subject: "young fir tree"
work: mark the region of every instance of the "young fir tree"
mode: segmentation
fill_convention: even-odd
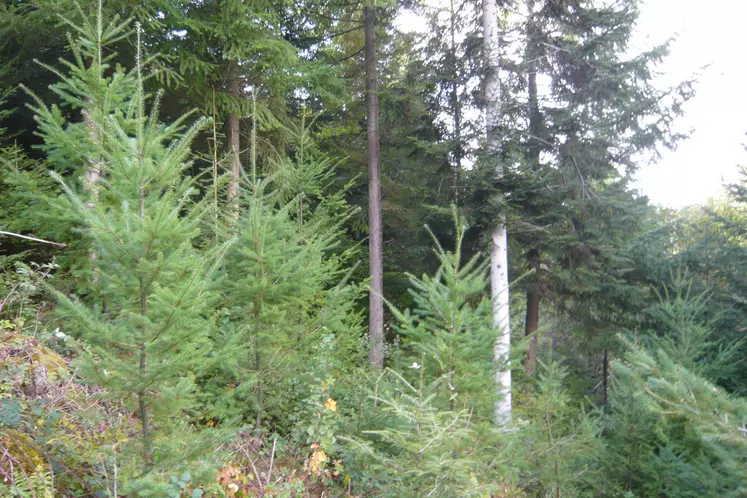
[[[676,273],[671,273],[670,282],[660,293],[656,292],[659,302],[645,310],[650,319],[650,329],[643,338],[649,343],[652,350],[661,350],[675,362],[690,371],[715,383],[737,376],[744,360],[739,356],[739,349],[745,340],[735,340],[728,342],[718,337],[713,328],[713,324],[719,317],[709,317],[709,310],[712,293],[709,289],[694,295],[693,288],[694,281],[679,268]]]
[[[293,411],[293,402],[308,395],[308,385],[304,386],[304,379],[312,374],[313,354],[324,340],[331,340],[339,354],[346,354],[348,364],[356,364],[360,316],[353,307],[359,290],[347,282],[345,265],[356,248],[345,250],[339,247],[342,223],[351,214],[341,192],[329,192],[334,163],[317,152],[310,140],[307,130],[303,125],[299,131],[288,130],[296,136],[297,144],[294,158],[280,160],[274,166],[274,171],[261,179],[253,166],[250,183],[243,196],[240,214],[235,226],[236,239],[227,256],[225,270],[230,276],[223,289],[225,297],[225,321],[222,347],[227,351],[217,378],[227,380],[217,387],[216,396],[209,401],[214,407],[214,415],[222,418],[239,416],[259,427],[264,423],[283,425]]]
[[[165,126],[158,121],[158,98],[154,99],[148,114],[143,86],[142,63],[139,59],[130,96],[122,96],[118,107],[105,112],[105,97],[121,90],[118,70],[113,78],[104,78],[105,64],[83,65],[82,53],[95,57],[101,49],[100,34],[104,24],[100,9],[97,19],[76,27],[78,35],[73,41],[76,64],[70,64],[58,94],[82,109],[87,124],[96,128],[96,134],[63,120],[57,109],[38,102],[37,115],[46,149],[56,163],[81,171],[93,156],[102,170],[96,193],[101,202],[91,203],[57,173],[52,174],[61,183],[95,253],[97,279],[93,285],[101,304],[87,304],[76,297],[58,293],[60,318],[71,333],[82,340],[80,371],[85,379],[102,387],[106,396],[134,411],[141,425],[137,436],[118,443],[112,451],[118,462],[121,485],[132,493],[164,493],[167,485],[157,478],[159,474],[185,468],[206,455],[200,430],[190,425],[189,412],[194,408],[195,392],[194,377],[209,361],[210,343],[206,340],[213,327],[210,285],[214,253],[195,248],[204,209],[195,200],[196,189],[186,172],[190,166],[190,142],[203,124],[201,120],[184,132],[184,118]],[[89,95],[86,81],[96,81],[102,101]]]
[[[508,463],[519,469],[522,458],[520,447],[510,433],[503,433],[492,424],[495,398],[493,348],[497,332],[492,325],[491,304],[486,294],[487,267],[476,257],[462,265],[462,244],[466,228],[461,220],[456,219],[455,252],[446,252],[438,243],[435,252],[442,266],[433,277],[410,278],[415,309],[402,312],[391,310],[398,320],[397,330],[403,336],[402,349],[393,353],[392,361],[402,369],[388,370],[373,383],[368,404],[361,408],[364,423],[357,437],[350,439],[349,451],[353,460],[347,467],[361,482],[370,484],[370,493],[385,496],[488,496],[492,491],[515,497],[511,481],[514,477]],[[376,475],[376,479],[364,478],[366,472]]]
[[[4,181],[12,193],[5,200],[13,204],[19,215],[13,222],[15,231],[31,231],[40,237],[66,243],[68,247],[58,257],[63,275],[72,277],[72,281],[82,293],[91,293],[91,271],[93,266],[89,240],[76,234],[80,220],[69,214],[73,211],[69,200],[44,170],[51,169],[65,178],[74,179],[85,175],[85,182],[70,181],[71,187],[90,203],[97,197],[97,179],[100,175],[98,146],[106,139],[93,124],[109,118],[118,119],[123,127],[132,129],[126,113],[137,84],[135,73],[115,63],[117,55],[112,49],[128,37],[131,22],[115,16],[105,23],[102,4],[99,2],[91,15],[85,13],[79,4],[71,8],[72,16],[58,16],[57,21],[69,30],[68,40],[73,60],[60,59],[55,66],[43,63],[36,64],[58,80],[48,88],[60,100],[59,105],[45,106],[38,96],[22,85],[26,96],[31,95],[34,105],[26,105],[33,113],[38,126],[35,132],[42,141],[37,148],[45,153],[45,162],[36,164],[18,160],[19,154],[5,164]]]
[[[604,480],[597,483],[597,491],[607,494],[624,493],[646,496],[658,495],[691,497],[704,496],[742,496],[747,485],[744,475],[743,455],[747,440],[744,429],[747,418],[747,405],[744,399],[725,393],[708,381],[678,364],[662,350],[650,352],[630,341],[624,341],[627,351],[624,361],[613,362],[614,383],[605,424],[604,452],[600,455]]]
[[[530,423],[521,427],[519,438],[526,443],[528,470],[522,476],[522,488],[535,496],[576,496],[598,477],[595,463],[601,449],[600,426],[597,419],[578,409],[566,385],[569,376],[568,369],[557,362],[552,361],[546,364],[540,360],[535,391],[517,408],[518,413]]]
[[[673,224],[673,239],[678,263],[685,268],[692,277],[693,293],[699,293],[708,290],[709,298],[704,310],[711,323],[712,332],[711,340],[718,339],[727,343],[739,342],[737,358],[747,358],[747,341],[743,340],[745,323],[747,323],[747,302],[743,296],[747,295],[747,283],[743,277],[747,262],[747,246],[745,242],[747,222],[747,211],[745,207],[745,179],[744,172],[740,184],[731,186],[729,200],[709,202],[706,206],[694,206],[679,212]],[[727,369],[719,372],[718,383],[731,391],[744,396],[747,392],[747,371],[743,362],[732,362]]]
[[[743,428],[747,417],[745,400],[728,394],[712,382],[720,378],[720,372],[736,361],[734,344],[723,344],[714,340],[705,320],[706,294],[691,295],[691,283],[679,272],[660,297],[660,302],[649,309],[652,329],[633,341],[623,340],[625,355],[622,361],[613,362],[613,387],[605,422],[605,448],[601,461],[608,480],[607,492],[629,492],[646,495],[664,493],[669,496],[739,496],[744,492],[743,463],[740,454],[747,443]]]
[[[378,496],[397,497],[455,496],[466,497],[491,496],[493,492],[504,492],[503,496],[519,496],[509,493],[511,486],[501,478],[506,475],[506,463],[514,460],[515,447],[488,422],[476,420],[469,406],[452,410],[442,408],[438,401],[449,384],[449,377],[441,377],[431,381],[427,372],[428,360],[425,355],[418,364],[412,366],[414,381],[410,382],[397,372],[388,369],[379,377],[371,394],[372,403],[366,405],[366,417],[371,419],[374,412],[378,417],[377,425],[364,427],[358,436],[348,439],[346,467],[359,487],[356,491]]]
[[[433,236],[436,246],[435,253],[441,265],[432,278],[426,275],[420,278],[409,275],[414,309],[403,312],[392,310],[399,323],[396,328],[403,339],[403,346],[409,362],[417,365],[425,355],[427,361],[423,367],[429,382],[444,377],[450,379],[442,385],[442,394],[433,402],[436,407],[452,409],[468,407],[476,416],[490,418],[494,399],[490,394],[495,368],[491,351],[497,333],[492,325],[490,316],[491,302],[485,295],[487,266],[477,255],[463,264],[462,246],[466,227],[455,215],[456,239],[454,252],[446,252]]]

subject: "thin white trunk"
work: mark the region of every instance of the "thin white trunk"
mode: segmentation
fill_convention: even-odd
[[[499,218],[491,236],[490,266],[491,284],[491,293],[493,301],[493,325],[500,330],[494,349],[494,358],[497,367],[496,378],[498,397],[495,408],[495,420],[498,425],[504,425],[511,420],[511,374],[509,366],[510,342],[509,297],[507,253],[507,234],[504,218]],[[497,157],[498,143],[496,132],[500,122],[499,40],[498,15],[496,0],[482,0],[484,47],[486,68],[485,85],[486,117],[486,152],[488,160],[496,164],[496,177],[500,178],[503,174],[503,169]]]
[[[238,215],[238,206],[241,175],[240,144],[240,140],[241,124],[239,116],[235,110],[229,113],[227,120],[227,128],[226,132],[230,166],[229,173],[229,181],[227,189],[227,201],[234,217]],[[228,93],[230,97],[236,101],[240,98],[240,91],[239,70],[238,63],[234,60],[229,61],[228,76]]]
[[[507,242],[507,233],[505,224],[501,223],[493,229],[491,236],[491,249],[490,258],[491,270],[490,274],[491,282],[491,293],[493,301],[493,321],[495,326],[500,331],[494,347],[494,359],[497,365],[496,378],[498,393],[498,399],[495,406],[495,418],[497,424],[504,425],[510,421],[512,408],[511,389],[511,372],[508,361],[510,354],[510,333]]]
[[[88,167],[84,173],[84,188],[90,193],[90,197],[86,204],[88,208],[93,208],[98,197],[99,188],[98,185],[102,171],[102,164],[101,159],[97,156],[97,150],[93,157],[90,158]],[[91,140],[94,144],[99,144],[100,136],[97,124],[93,121],[88,112],[84,112],[84,119],[87,127],[88,127]]]
[[[370,274],[371,278],[369,300],[369,339],[371,344],[370,363],[375,368],[381,369],[384,365],[384,312],[383,289],[383,256],[381,206],[379,104],[378,95],[377,62],[374,2],[369,0],[364,7],[364,25],[366,80],[367,126],[368,147],[367,152],[369,188],[369,248]]]

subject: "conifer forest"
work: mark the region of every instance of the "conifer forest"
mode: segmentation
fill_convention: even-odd
[[[645,2],[637,0],[5,0],[0,6],[0,497],[446,497],[647,497],[747,497],[747,181],[725,182],[723,196],[684,208],[662,207],[634,185],[636,175],[689,138],[679,124],[699,90],[699,73],[666,86],[657,83],[674,39],[646,46],[634,42]]]

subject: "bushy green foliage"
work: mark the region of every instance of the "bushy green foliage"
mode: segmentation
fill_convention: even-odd
[[[740,496],[745,488],[742,458],[746,439],[743,430],[746,413],[745,401],[723,392],[707,381],[676,363],[662,350],[652,353],[628,342],[628,353],[623,361],[614,364],[616,377],[605,427],[603,470],[608,482],[601,488],[608,492],[619,493],[630,492],[646,496],[663,493],[669,496]]]
[[[711,202],[704,206],[695,206],[681,211],[673,224],[673,232],[677,264],[685,269],[692,280],[693,293],[707,293],[709,297],[703,312],[713,332],[712,340],[718,339],[726,344],[735,343],[737,347],[736,356],[744,358],[747,353],[747,342],[743,340],[744,327],[747,320],[747,304],[744,299],[747,288],[743,277],[747,260],[745,229],[746,224],[744,198],[738,195],[740,186],[734,186],[735,194],[727,200]],[[746,369],[735,364],[720,373],[719,384],[744,396],[747,384]]]
[[[27,87],[21,86],[32,102],[25,105],[33,112],[37,128],[35,132],[42,142],[37,148],[45,154],[43,162],[28,159],[27,153],[16,148],[7,149],[2,156],[3,170],[0,180],[10,193],[2,202],[15,215],[10,228],[20,232],[28,232],[54,241],[67,243],[67,251],[61,252],[58,263],[81,293],[90,293],[90,240],[81,236],[81,219],[73,214],[76,210],[56,181],[47,174],[50,169],[65,179],[69,188],[87,201],[97,196],[97,189],[87,180],[79,180],[98,167],[103,148],[112,146],[105,142],[118,139],[107,135],[101,127],[109,121],[117,121],[122,130],[131,134],[135,132],[134,96],[138,85],[135,69],[127,70],[115,62],[118,54],[111,49],[132,33],[132,23],[115,15],[105,20],[102,2],[98,2],[87,13],[80,4],[73,3],[65,14],[56,16],[59,23],[69,30],[67,40],[72,56],[71,60],[62,58],[54,64],[35,63],[57,79],[49,87],[57,103],[45,102]],[[96,200],[105,203],[110,201],[104,197]]]
[[[520,416],[525,417],[525,423],[519,425],[518,439],[526,445],[528,464],[527,470],[523,477],[522,487],[533,496],[572,496],[601,477],[595,470],[601,447],[601,428],[597,417],[577,407],[566,385],[568,378],[568,369],[554,361],[546,364],[540,361],[536,388],[519,409]]]
[[[26,475],[21,475],[10,487],[0,483],[0,491],[5,496],[12,498],[53,498],[55,491],[52,474],[49,471],[43,470]]]
[[[739,496],[745,489],[741,455],[747,442],[744,429],[747,406],[744,399],[736,397],[713,384],[735,359],[733,346],[713,339],[713,333],[704,321],[708,295],[691,295],[691,283],[683,274],[677,274],[660,297],[660,302],[649,310],[656,330],[639,339],[650,346],[644,347],[632,339],[623,339],[625,356],[613,364],[614,382],[605,423],[603,470],[609,480],[608,491],[641,493],[646,496],[663,492],[670,496]]]
[[[348,440],[353,461],[349,465],[356,473],[365,492],[383,496],[486,496],[501,488],[500,474],[496,471],[495,462],[506,458],[497,430],[474,414],[470,406],[460,407],[455,411],[440,407],[436,402],[450,378],[444,377],[429,382],[426,365],[413,366],[417,376],[414,383],[410,383],[400,374],[391,370],[378,380],[371,409],[381,412],[381,428],[363,430],[360,437]]]
[[[412,311],[400,312],[393,308],[393,314],[398,321],[396,329],[403,339],[402,344],[405,362],[416,366],[422,363],[422,372],[429,383],[441,378],[438,395],[433,401],[434,406],[454,411],[465,408],[474,411],[473,415],[488,420],[493,410],[493,375],[494,370],[492,348],[498,333],[492,325],[491,303],[485,294],[487,279],[487,263],[476,256],[463,264],[462,247],[466,227],[454,210],[454,221],[456,229],[455,252],[445,251],[434,237],[436,258],[441,265],[433,277],[424,275],[420,278],[409,276],[411,293],[414,305]]]
[[[58,93],[83,109],[87,123],[68,126],[59,113],[40,102],[36,110],[50,159],[59,167],[82,171],[94,159],[103,180],[91,187],[97,193],[92,203],[69,186],[58,173],[52,173],[68,194],[73,212],[79,218],[93,255],[95,300],[89,302],[58,292],[58,314],[71,334],[82,341],[80,372],[87,380],[105,389],[106,394],[137,413],[142,426],[139,435],[112,448],[117,458],[123,488],[145,493],[148,486],[162,489],[149,477],[203,459],[204,436],[198,427],[190,426],[188,414],[194,408],[195,394],[194,376],[210,363],[210,333],[213,328],[214,301],[210,286],[212,269],[223,252],[220,247],[199,252],[195,246],[204,209],[196,200],[192,179],[184,174],[190,163],[190,142],[203,124],[199,122],[183,132],[182,120],[166,126],[158,121],[158,99],[154,100],[148,115],[139,64],[134,84],[123,89],[119,83],[127,77],[118,71],[112,79],[104,79],[104,61],[100,57],[103,33],[116,36],[124,29],[115,22],[102,32],[100,12],[95,23],[84,24],[75,43],[78,66],[71,65],[71,74],[64,77]],[[87,49],[93,64],[86,66],[79,52]],[[87,94],[89,87],[99,91]],[[117,109],[107,107],[120,103]]]
[[[454,213],[456,232],[455,252],[447,252],[436,242],[436,255],[441,264],[434,276],[410,277],[414,308],[403,312],[393,309],[392,313],[398,321],[396,328],[403,338],[400,351],[392,351],[393,362],[400,370],[390,369],[368,382],[369,399],[361,406],[363,421],[344,451],[353,460],[347,465],[364,490],[384,496],[486,496],[493,492],[511,493],[508,462],[519,453],[513,445],[511,435],[500,432],[491,422],[495,392],[492,378],[494,371],[492,348],[497,333],[491,322],[490,300],[485,296],[486,267],[477,256],[462,264],[462,244],[465,231],[464,222]]]
[[[326,367],[333,378],[360,360],[361,318],[354,305],[361,289],[349,281],[346,268],[356,248],[340,248],[342,223],[351,212],[340,193],[330,191],[328,181],[334,163],[315,151],[304,127],[299,133],[295,158],[279,161],[270,175],[259,178],[254,170],[233,229],[235,238],[227,254],[223,271],[230,276],[222,286],[224,308],[220,334],[216,335],[222,359],[207,378],[215,395],[209,403],[214,406],[209,415],[220,419],[239,416],[259,428],[267,418],[270,424],[286,424],[294,403],[306,398],[312,385],[317,385],[320,379],[312,380],[319,355],[325,347],[336,352]]]
[[[643,311],[649,316],[651,329],[642,339],[649,341],[651,350],[660,350],[676,363],[693,373],[717,383],[735,377],[743,366],[744,360],[738,353],[744,339],[727,342],[714,331],[719,316],[709,317],[709,309],[711,305],[711,292],[707,290],[695,295],[693,289],[693,280],[681,268],[671,275],[670,282],[661,292],[656,292],[659,302]]]

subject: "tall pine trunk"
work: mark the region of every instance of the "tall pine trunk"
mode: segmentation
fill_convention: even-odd
[[[379,106],[377,88],[377,69],[375,23],[375,10],[372,1],[367,1],[364,11],[365,62],[366,76],[367,124],[368,148],[367,152],[369,193],[369,254],[370,278],[369,311],[369,337],[371,345],[370,362],[375,368],[383,368],[384,358],[384,344],[383,275],[381,204],[379,125]]]
[[[450,40],[451,86],[451,97],[454,131],[453,140],[454,154],[453,177],[453,203],[458,206],[459,198],[459,184],[461,172],[461,162],[463,153],[461,139],[461,110],[459,102],[459,94],[458,90],[459,78],[459,73],[457,61],[456,44],[455,38],[456,32],[456,12],[454,6],[454,0],[450,0]]]
[[[490,279],[493,304],[492,312],[494,325],[499,331],[494,350],[494,359],[497,365],[496,378],[498,397],[495,407],[495,422],[502,426],[511,420],[511,373],[509,361],[510,351],[510,329],[507,231],[505,224],[505,218],[500,216],[491,234],[490,267]],[[484,46],[486,70],[485,75],[486,125],[486,154],[489,161],[495,161],[496,177],[500,179],[503,175],[503,168],[498,159],[498,142],[497,131],[500,121],[499,43],[498,16],[496,0],[483,0],[482,6]]]
[[[542,118],[539,107],[537,83],[537,70],[539,53],[537,49],[535,21],[533,17],[534,11],[534,0],[527,0],[527,10],[528,14],[526,59],[529,69],[527,81],[529,122],[529,134],[527,154],[527,161],[532,171],[538,172],[540,168],[541,135],[542,131]],[[538,339],[537,332],[539,323],[541,298],[540,287],[540,252],[537,247],[533,247],[527,252],[528,266],[532,272],[530,284],[526,296],[526,308],[525,335],[531,337],[525,368],[527,375],[532,376],[536,373]]]
[[[525,336],[532,336],[529,345],[528,357],[525,364],[525,368],[527,375],[532,376],[536,373],[538,338],[537,333],[539,322],[541,295],[539,289],[538,275],[540,270],[540,265],[539,252],[535,249],[531,249],[528,255],[529,265],[533,273],[532,277],[533,281],[530,285],[526,295],[526,309]]]
[[[227,200],[229,205],[233,205],[237,200],[239,190],[241,173],[240,152],[240,121],[239,116],[235,111],[228,114],[227,123],[227,128],[226,132],[229,157],[229,181],[227,189]],[[229,61],[228,76],[228,94],[236,101],[240,95],[240,84],[238,72],[238,63],[234,60]]]

